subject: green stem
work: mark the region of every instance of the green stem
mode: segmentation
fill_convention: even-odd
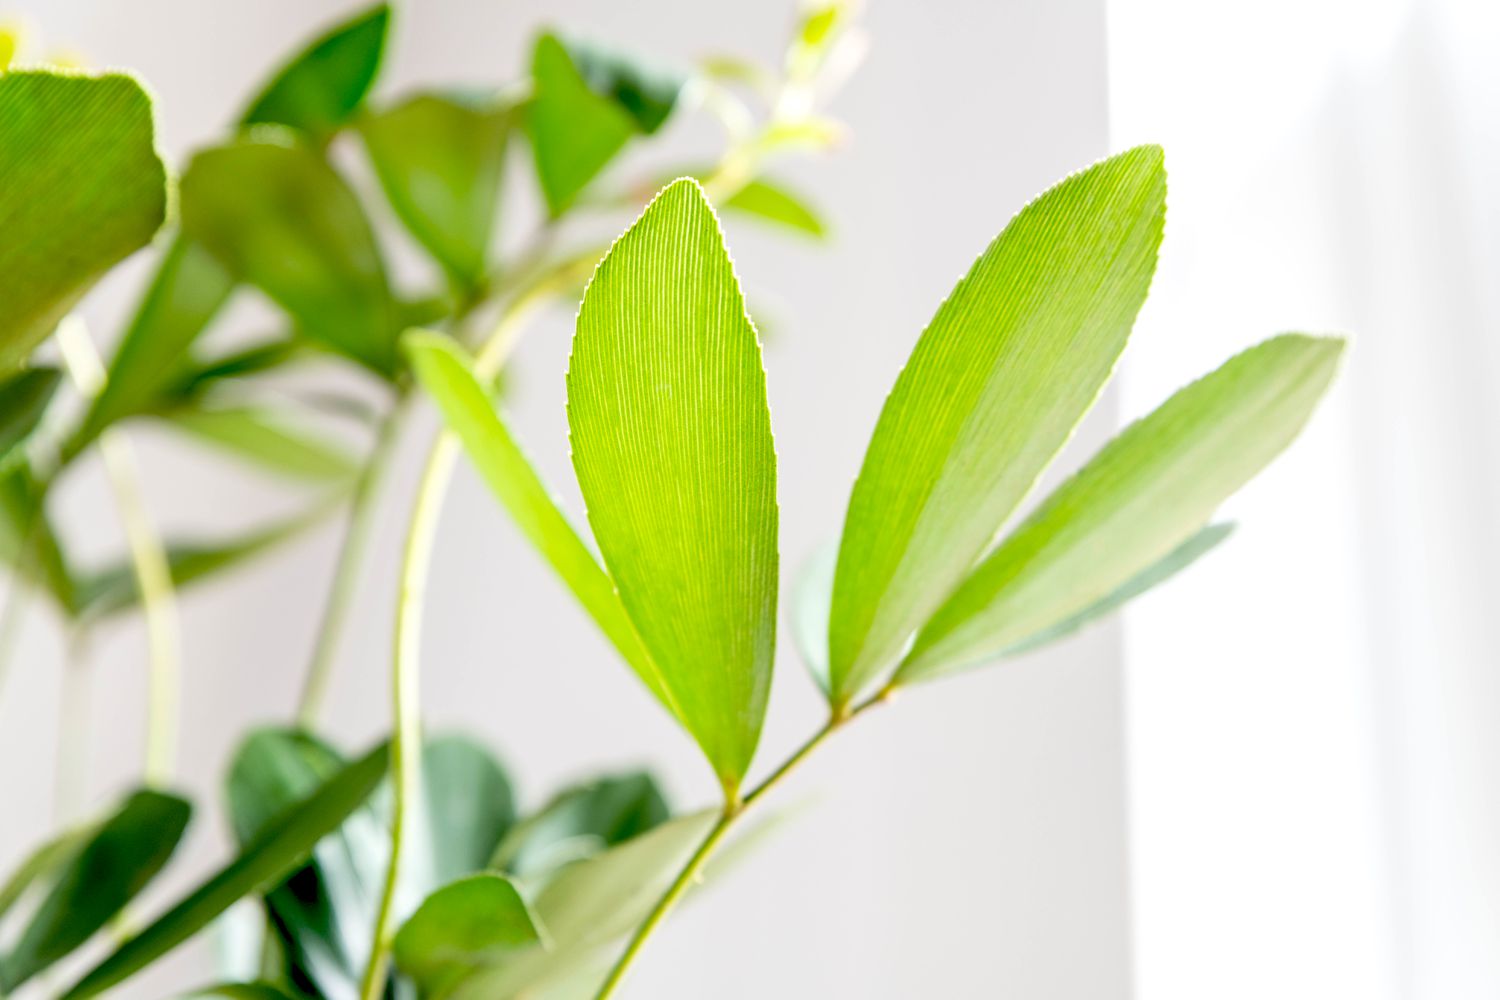
[[[298,725],[309,730],[315,725],[326,697],[344,625],[357,588],[374,521],[380,489],[407,410],[407,397],[401,396],[383,418],[370,453],[366,459],[349,501],[346,527],[332,581],[303,683],[297,710]]]
[[[726,804],[719,819],[637,929],[596,994],[594,1000],[606,1000],[615,995],[650,937],[695,882],[721,842],[753,805],[787,777],[833,734],[853,719],[869,709],[888,700],[891,693],[887,690],[849,711],[832,715],[826,724],[739,802]]]
[[[147,512],[141,480],[133,449],[120,431],[111,429],[99,434],[98,445],[123,525],[146,626],[148,642],[148,699],[143,779],[148,786],[161,787],[169,781],[173,771],[179,722],[180,632],[174,585],[164,546]],[[105,375],[102,362],[82,322],[70,317],[61,323],[56,336],[67,369],[83,395],[92,399],[104,388]]]

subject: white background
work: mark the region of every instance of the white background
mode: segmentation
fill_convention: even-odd
[[[749,865],[679,916],[648,954],[629,992],[633,997],[1122,997],[1130,990],[1118,639],[1110,626],[1053,652],[912,695],[840,739],[781,798],[810,806]],[[871,58],[833,107],[853,131],[845,150],[785,171],[823,204],[837,234],[829,247],[797,245],[736,224],[729,237],[752,301],[765,302],[772,338],[767,355],[781,474],[784,578],[836,527],[880,402],[924,323],[972,259],[1030,195],[1107,151],[1103,11],[1098,1],[976,3],[874,3],[868,16]],[[434,565],[425,687],[429,723],[481,732],[505,753],[530,804],[567,777],[643,762],[660,768],[685,806],[709,802],[713,785],[687,742],[653,706],[465,469],[452,494]],[[289,716],[334,549],[335,533],[329,532],[187,600],[182,783],[205,803],[168,886],[180,886],[224,852],[215,787],[239,729]],[[271,62],[348,4],[321,0],[205,4],[182,0],[53,0],[20,8],[53,45],[140,71],[158,92],[161,142],[174,159],[218,134]],[[381,91],[390,95],[413,83],[509,79],[543,20],[679,61],[718,50],[774,59],[791,19],[790,3],[526,2],[408,4]],[[6,759],[0,858],[9,859],[49,826],[59,650],[48,622],[33,622],[0,711],[0,758]],[[390,494],[328,715],[331,732],[355,746],[374,738],[389,717],[385,688],[394,559],[415,461],[432,423],[425,415]],[[285,494],[148,429],[139,433],[153,507],[170,527],[224,528],[292,505]],[[136,771],[141,739],[143,634],[133,626],[107,634],[95,649],[88,782],[93,802],[117,793]],[[551,483],[569,488],[561,394],[570,312],[562,309],[532,330],[518,360],[514,419]],[[785,640],[761,765],[782,755],[818,723],[818,701]],[[63,515],[86,555],[117,551],[122,540],[94,471],[67,491]],[[154,996],[210,976],[208,949],[197,944],[121,995]],[[138,265],[107,285],[85,311],[101,339],[113,337],[143,269]],[[680,153],[711,150],[718,138],[701,117],[668,139]],[[1112,415],[1106,404],[1078,445],[1097,444]],[[515,198],[512,237],[525,232],[524,197]],[[241,323],[252,328],[265,314],[240,307]]]

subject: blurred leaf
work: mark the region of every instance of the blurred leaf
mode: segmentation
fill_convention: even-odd
[[[551,940],[551,949],[536,947],[502,959],[465,980],[452,995],[461,1000],[509,1000],[540,995],[542,990],[578,975],[581,968],[587,968],[599,949],[633,930],[644,918],[718,819],[717,811],[695,814],[670,821],[590,859],[565,868],[536,898],[532,908]]]
[[[830,668],[834,703],[846,705],[898,658],[911,635],[953,591],[1091,406],[1113,369],[1149,287],[1163,226],[1165,179],[1160,148],[1141,146],[1075,174],[1034,200],[1011,221],[939,308],[885,403],[849,502],[834,585],[830,625]]]
[[[764,155],[794,149],[826,150],[837,145],[845,139],[846,128],[839,122],[824,118],[811,117],[775,123],[762,132],[757,146]]]
[[[1200,530],[1219,505],[1294,440],[1333,377],[1343,345],[1341,340],[1288,334],[1274,338],[1231,359],[1219,369],[1176,393],[1156,411],[1128,427],[1050,497],[977,567],[923,628],[896,676],[899,682],[926,680],[988,658],[1032,634],[1088,608],[1173,551]]]
[[[33,887],[50,880],[52,875],[76,856],[80,848],[94,836],[98,828],[98,822],[64,831],[38,847],[20,863],[0,887],[0,919]]]
[[[149,410],[183,365],[189,347],[227,300],[235,282],[215,258],[201,247],[179,236],[168,248],[110,364],[105,386],[93,401],[72,446],[76,449],[95,438],[106,426],[123,417]]]
[[[192,811],[189,803],[180,797],[143,789],[132,794],[117,812],[102,822],[83,845],[60,869],[56,880],[18,940],[0,960],[0,990],[10,992],[89,940],[125,907],[166,864],[186,828]]]
[[[180,400],[197,397],[221,382],[250,377],[274,370],[305,355],[305,345],[295,339],[284,337],[275,337],[211,359],[196,361],[181,375],[167,392],[167,396]]]
[[[319,841],[310,860],[265,894],[265,901],[288,964],[288,978],[320,996],[357,995],[377,909],[383,871],[388,858],[389,838],[382,821],[367,808],[352,812],[337,832]],[[252,843],[288,808],[301,801],[345,764],[335,750],[308,734],[277,728],[256,729],[243,741],[232,762],[227,783],[228,812],[237,842],[242,846]]]
[[[94,996],[122,982],[196,934],[240,898],[276,884],[304,860],[317,842],[341,825],[347,817],[364,803],[386,772],[390,752],[383,743],[363,757],[339,771],[312,794],[280,814],[231,863],[201,885],[143,931],[129,939],[64,994],[65,1000]]]
[[[813,209],[799,196],[778,183],[763,179],[751,181],[722,203],[723,210],[742,213],[822,239],[826,234],[825,226]]]
[[[568,414],[574,465],[596,539],[629,617],[656,664],[677,715],[699,743],[731,798],[749,766],[764,718],[774,656],[778,567],[776,463],[759,345],[713,212],[695,181],[681,180],[665,189],[601,262],[580,307],[567,380]]]
[[[40,423],[62,375],[55,367],[27,368],[8,377],[0,378],[0,470],[7,468],[13,453],[17,453]]]
[[[271,984],[270,983],[226,983],[214,985],[186,995],[182,1000],[209,1000],[209,998],[224,998],[224,1000],[297,1000],[294,996]]]
[[[644,68],[632,60],[586,45],[565,42],[553,34],[544,34],[537,39],[532,61],[533,95],[527,112],[527,125],[539,180],[551,214],[556,218],[569,208],[580,191],[620,152],[633,135],[654,132],[668,118],[684,82],[681,77]]]
[[[320,504],[312,509],[239,536],[221,541],[169,541],[166,546],[174,586],[180,590],[264,553],[320,522],[331,508],[329,504]],[[76,612],[81,616],[104,617],[134,606],[139,597],[136,578],[131,564],[125,559],[84,576],[77,585]]]
[[[21,459],[0,470],[0,557],[11,564],[24,579],[40,584],[64,612],[76,611],[77,587],[60,542],[45,507],[45,495],[31,468]]]
[[[499,205],[507,139],[514,119],[510,108],[493,102],[470,101],[434,94],[421,94],[385,111],[366,116],[358,125],[378,178],[395,212],[408,229],[461,288],[473,289],[483,281],[489,244]]]
[[[1176,575],[1215,548],[1231,534],[1234,526],[1232,522],[1204,527],[1164,557],[1104,597],[1080,611],[1023,639],[998,654],[1009,658],[1043,647],[1077,632]]]
[[[595,780],[566,790],[554,797],[546,806],[514,827],[495,851],[490,866],[521,877],[533,885],[545,880],[562,863],[593,855],[613,845],[629,840],[658,826],[670,817],[669,807],[655,779],[647,773],[637,772]]]
[[[194,157],[181,181],[181,210],[183,231],[206,247],[236,276],[260,289],[290,314],[304,334],[388,377],[395,371],[395,307],[373,232],[361,206],[347,184],[317,152],[304,145],[279,142],[261,136],[202,151]]]
[[[172,424],[207,442],[278,475],[313,481],[337,481],[351,478],[358,469],[358,462],[340,446],[289,422],[285,408],[275,411],[263,406],[241,406],[212,409],[189,407],[170,411],[165,415]]]
[[[638,130],[645,134],[655,133],[670,117],[687,79],[681,73],[648,63],[635,56],[582,39],[560,39],[574,66],[592,92],[613,101],[630,114]]]
[[[147,243],[164,220],[166,209],[165,169],[154,148],[151,101],[136,79],[119,73],[96,75],[20,69],[0,75],[0,233],[0,375],[16,370],[98,278],[120,261]]]
[[[394,940],[394,957],[401,971],[415,980],[423,996],[433,997],[445,995],[465,976],[527,946],[543,946],[544,937],[523,897],[509,878],[491,873],[481,873],[447,884],[428,897],[400,929]]]
[[[423,795],[425,801],[428,862],[425,867],[433,885],[441,885],[486,868],[493,854],[515,822],[515,804],[510,782],[492,754],[475,740],[455,734],[427,739],[422,755]]]
[[[791,622],[794,641],[809,672],[825,695],[830,693],[828,670],[828,630],[831,600],[838,550],[837,543],[830,543],[819,547],[808,559],[802,568],[794,588]]]
[[[527,538],[554,569],[640,678],[671,712],[672,703],[655,666],[627,616],[613,584],[546,489],[495,408],[491,395],[475,375],[471,362],[451,339],[442,335],[413,332],[402,341],[418,380],[438,405],[450,429],[460,438],[473,463]]]
[[[242,116],[243,125],[282,124],[324,139],[350,120],[361,106],[378,73],[384,51],[390,18],[389,5],[382,3],[366,9],[325,33],[280,69]]]

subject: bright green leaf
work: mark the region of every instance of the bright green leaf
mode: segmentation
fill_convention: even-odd
[[[236,277],[259,288],[289,313],[304,334],[388,377],[395,370],[395,307],[372,228],[352,190],[319,153],[303,144],[278,141],[261,134],[198,153],[181,180],[182,227],[189,236],[209,249]]]
[[[1215,371],[1178,392],[1154,412],[1130,426],[1049,497],[965,581],[923,628],[895,679],[904,683],[933,678],[992,656],[1032,634],[1091,606],[1167,555],[1200,530],[1221,502],[1241,487],[1294,439],[1334,376],[1343,341],[1288,334],[1276,337],[1235,357]]]
[[[276,884],[303,862],[316,843],[339,826],[364,803],[386,772],[390,752],[384,743],[322,783],[318,790],[280,815],[230,863],[180,901],[156,921],[124,943],[64,993],[64,1000],[95,996],[129,978],[203,929],[238,899]]]
[[[1005,657],[1016,656],[1043,647],[1077,632],[1176,575],[1215,548],[1232,533],[1233,523],[1223,523],[1203,528],[1161,559],[1104,597],[1080,611],[1023,639],[999,653]]]
[[[173,425],[208,443],[277,475],[316,482],[348,480],[357,470],[357,462],[342,447],[310,431],[293,425],[284,413],[257,406],[239,406],[212,409],[191,407],[170,411],[166,416]]]
[[[126,906],[166,864],[185,830],[192,812],[189,802],[177,796],[142,789],[130,796],[116,813],[104,820],[59,872],[56,880],[14,946],[0,960],[0,989],[8,993],[88,941]]]
[[[826,227],[818,215],[804,199],[781,184],[764,179],[757,179],[749,182],[723,202],[722,209],[748,215],[798,231],[817,238],[826,236]]]
[[[413,978],[424,996],[433,997],[446,995],[460,980],[472,972],[528,946],[543,946],[544,934],[517,887],[505,876],[482,872],[445,885],[427,898],[396,934],[393,953],[400,971]]]
[[[502,960],[466,979],[453,994],[459,1000],[510,1000],[541,995],[543,990],[578,974],[580,968],[587,967],[601,949],[636,928],[716,822],[718,812],[703,812],[675,819],[592,858],[567,867],[540,892],[532,908],[551,940],[551,949],[534,948]]]
[[[1036,199],[1016,216],[953,290],[923,334],[883,409],[849,502],[833,592],[830,628],[830,673],[835,703],[846,704],[897,660],[911,635],[952,592],[1066,440],[1107,381],[1149,287],[1163,226],[1165,181],[1160,148],[1141,146],[1073,175]]]
[[[202,582],[226,570],[265,553],[319,523],[332,507],[325,504],[228,540],[218,541],[169,541],[166,546],[168,562],[175,588],[180,590],[192,584]],[[75,611],[81,616],[104,617],[135,606],[139,596],[134,568],[128,561],[121,561],[84,576],[76,586]]]
[[[183,365],[188,348],[228,299],[235,282],[219,262],[201,247],[178,236],[166,252],[110,364],[104,388],[93,401],[73,445],[75,449],[89,441],[113,421],[149,409]]]
[[[540,884],[564,864],[594,855],[607,848],[639,836],[666,821],[670,815],[668,804],[653,776],[640,772],[599,779],[562,791],[537,812],[516,825],[495,850],[490,866],[525,879],[530,884]]]
[[[484,280],[488,248],[500,203],[500,186],[513,113],[509,107],[493,102],[472,101],[425,93],[363,119],[359,127],[375,171],[394,210],[410,232],[461,287],[474,288]]]
[[[32,368],[23,370],[6,378],[0,378],[0,469],[5,469],[13,453],[18,453],[20,448],[40,424],[52,396],[60,381],[61,374],[56,368]]]
[[[384,51],[390,19],[389,5],[382,3],[365,10],[328,31],[287,63],[271,80],[242,116],[243,125],[270,124],[287,125],[323,139],[346,123],[358,111],[376,78]]]
[[[774,658],[778,572],[776,462],[759,344],[713,212],[696,182],[681,179],[665,189],[602,261],[580,307],[567,381],[569,426],[574,466],[604,563],[682,721],[698,742],[731,795],[750,765],[764,717]]]
[[[97,76],[35,69],[0,73],[0,231],[0,375],[17,369],[101,275],[149,241],[166,216],[165,169],[154,148],[151,101],[136,79],[116,72]]]
[[[460,439],[476,467],[527,538],[545,558],[648,688],[672,711],[672,703],[657,670],[625,612],[612,583],[542,483],[495,408],[491,394],[479,380],[470,361],[448,336],[413,332],[402,341],[419,381],[439,406],[449,427]]]

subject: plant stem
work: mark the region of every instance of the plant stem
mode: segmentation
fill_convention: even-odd
[[[820,729],[739,802],[726,804],[720,817],[636,931],[595,996],[595,1000],[607,1000],[615,994],[650,937],[688,890],[698,879],[702,870],[724,838],[751,807],[789,775],[835,732],[867,710],[890,699],[889,688],[847,712],[833,714],[825,725]]]
[[[364,463],[349,501],[346,527],[329,591],[304,680],[297,709],[297,724],[309,730],[315,725],[327,693],[343,628],[357,587],[374,520],[380,488],[407,411],[407,397],[402,395],[392,406],[382,420],[371,450]]]
[[[179,624],[173,580],[165,549],[147,513],[139,470],[130,443],[118,430],[111,429],[100,434],[98,444],[124,528],[148,635],[148,701],[143,779],[148,786],[163,787],[172,777],[178,731],[180,669]],[[68,371],[84,397],[95,397],[103,388],[105,377],[102,362],[82,322],[70,316],[60,324],[56,337]]]

